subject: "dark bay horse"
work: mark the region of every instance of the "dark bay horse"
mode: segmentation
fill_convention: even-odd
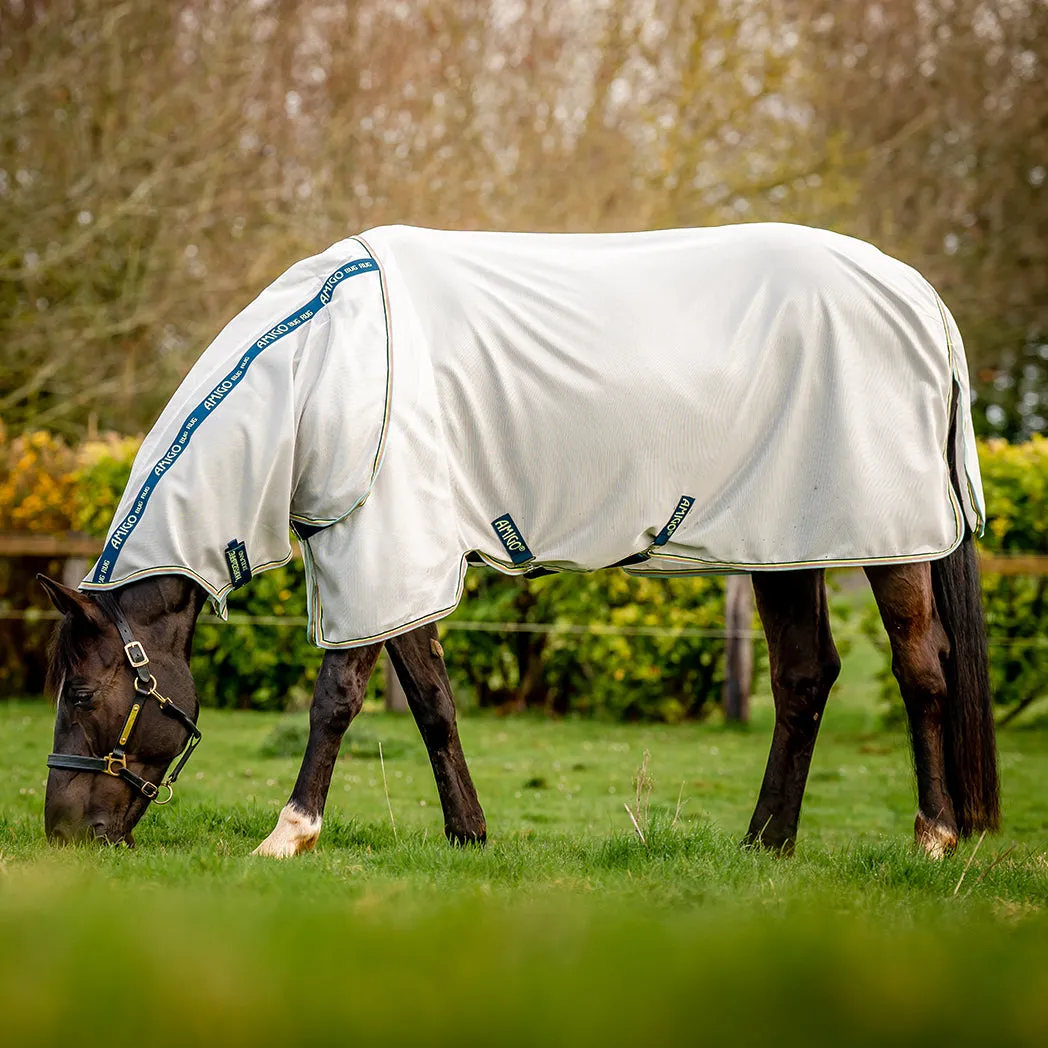
[[[777,850],[792,850],[817,730],[840,663],[829,625],[823,569],[834,564],[864,564],[888,633],[911,728],[918,785],[917,842],[932,856],[949,852],[959,837],[998,825],[998,781],[979,580],[971,532],[985,521],[960,332],[945,305],[921,274],[867,244],[821,229],[758,223],[737,226],[599,235],[471,233],[381,226],[294,265],[228,324],[191,370],[141,447],[102,555],[78,592],[44,581],[62,613],[51,671],[58,708],[45,811],[50,835],[126,840],[150,801],[164,803],[199,737],[197,702],[188,664],[194,625],[206,597],[222,610],[229,592],[290,557],[289,521],[303,544],[313,640],[327,650],[316,686],[307,751],[293,794],[260,853],[285,857],[314,846],[341,740],[385,642],[430,755],[451,841],[483,841],[486,827],[459,742],[452,698],[434,621],[456,607],[471,556],[510,574],[615,567],[652,576],[739,570],[751,572],[769,649],[776,718],[771,754],[746,840]]]
[[[88,837],[131,842],[133,828],[158,792],[165,772],[191,742],[199,709],[189,665],[194,626],[206,593],[186,577],[175,575],[149,578],[114,590],[111,602],[40,577],[56,608],[65,615],[55,636],[51,684],[58,701],[54,753],[81,756],[102,765],[109,754],[109,767],[51,767],[44,810],[47,833],[56,841]],[[903,693],[912,737],[917,783],[916,843],[934,858],[950,853],[960,837],[999,826],[999,796],[984,628],[975,551],[970,538],[944,560],[866,569],[891,643],[893,670]],[[768,643],[776,716],[769,760],[746,841],[783,852],[793,851],[808,771],[827,698],[841,665],[830,629],[824,574],[820,569],[761,573],[753,575],[758,607]],[[308,744],[297,782],[273,832],[257,847],[258,854],[283,857],[312,849],[320,832],[323,812],[342,737],[359,710],[382,644],[326,652],[313,694]],[[435,625],[429,624],[385,642],[431,760],[450,842],[484,841],[487,827],[459,740],[452,696]],[[186,716],[172,717],[164,702]]]

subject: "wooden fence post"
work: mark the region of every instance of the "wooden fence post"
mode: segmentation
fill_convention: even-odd
[[[749,723],[750,712],[749,708],[753,674],[753,643],[750,634],[753,616],[753,592],[749,575],[738,574],[726,576],[725,627],[727,634],[725,649],[725,677],[723,691],[723,705],[726,721],[744,724]]]

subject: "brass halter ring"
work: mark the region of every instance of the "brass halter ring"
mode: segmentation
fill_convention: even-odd
[[[162,698],[159,694],[157,690],[157,682],[155,676],[150,674],[148,682],[143,682],[141,678],[136,676],[133,682],[136,691],[144,695],[155,695],[158,699]],[[168,700],[162,699],[162,704]]]
[[[161,799],[159,792],[157,796],[153,799],[152,803],[163,806],[169,803],[173,796],[173,785],[165,780],[158,785],[158,791],[166,788],[168,791],[166,798]]]

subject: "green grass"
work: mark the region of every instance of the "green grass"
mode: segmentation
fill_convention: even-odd
[[[781,1043],[1045,1043],[1048,1036],[1048,807],[1044,806],[1048,734],[1030,729],[1001,735],[1005,830],[943,863],[929,862],[912,849],[913,786],[905,736],[880,730],[870,684],[874,655],[856,639],[825,719],[805,804],[798,854],[789,862],[738,848],[761,779],[771,725],[770,699],[759,694],[749,732],[710,725],[644,726],[465,717],[460,730],[489,824],[485,849],[447,847],[428,761],[411,720],[368,711],[354,726],[337,769],[318,851],[284,863],[252,859],[248,852],[268,832],[295,779],[301,723],[274,715],[204,711],[204,739],[170,808],[151,810],[137,833],[138,849],[51,849],[42,840],[42,798],[52,713],[39,701],[0,705],[0,1025],[6,1043],[54,1043],[69,1037],[165,1043],[255,1044],[275,1041],[451,1044],[722,1043],[729,1038]],[[646,750],[655,783],[643,845],[623,809]],[[398,839],[390,827],[376,747],[381,739]]]

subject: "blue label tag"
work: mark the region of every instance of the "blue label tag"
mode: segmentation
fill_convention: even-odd
[[[665,545],[682,522],[694,504],[694,498],[689,496],[682,496],[674,512],[669,521],[658,534],[653,543],[656,547]]]
[[[490,522],[492,527],[509,554],[511,560],[514,565],[519,565],[535,559],[512,519],[507,513]]]
[[[231,582],[234,589],[239,588],[251,580],[252,573],[244,542],[236,539],[230,541],[224,551]]]

